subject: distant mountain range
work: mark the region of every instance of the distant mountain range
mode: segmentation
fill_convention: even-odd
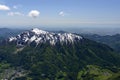
[[[89,39],[92,40],[96,41],[100,43],[102,43],[108,45],[116,51],[120,53],[120,34],[112,35],[108,35],[102,36],[95,34],[92,35],[88,34],[83,34],[84,37]]]
[[[23,31],[24,30],[18,29],[14,29],[4,28],[0,28],[0,39],[2,39],[7,38],[11,36],[15,36],[19,33]]]
[[[18,80],[108,80],[114,78],[119,79],[120,59],[120,55],[113,50],[113,49],[106,45],[90,40],[76,34],[61,32],[56,33],[42,30],[35,28],[34,29],[21,32],[21,33],[15,36],[10,37],[1,41],[0,44],[0,64],[3,65],[0,69],[1,70],[0,74],[0,78],[2,79],[6,79],[11,80],[11,79]],[[8,74],[9,73],[7,77],[4,75]],[[11,71],[15,71],[15,73],[13,72]],[[16,75],[20,74],[19,75],[19,76]]]

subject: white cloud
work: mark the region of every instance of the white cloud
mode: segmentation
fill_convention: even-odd
[[[0,3],[0,10],[9,10],[11,9],[7,6],[5,5],[1,5]]]
[[[65,16],[65,14],[62,10],[61,12],[59,12],[60,17],[61,16]]]
[[[9,12],[8,15],[11,16],[23,16],[25,15],[19,12]]]
[[[31,17],[35,18],[39,16],[40,14],[41,13],[37,10],[31,10],[28,14],[29,17]]]

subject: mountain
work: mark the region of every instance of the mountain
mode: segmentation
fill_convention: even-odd
[[[21,80],[82,80],[99,80],[103,79],[106,80],[110,78],[111,76],[119,73],[120,63],[120,55],[116,53],[113,49],[106,45],[87,39],[76,34],[61,32],[63,33],[57,33],[46,31],[41,30],[37,28],[34,28],[34,29],[23,32],[15,37],[11,37],[6,40],[2,40],[4,41],[0,44],[0,64],[5,65],[10,65],[6,67],[7,68],[2,67],[2,75],[6,75],[8,72],[10,77],[8,77],[8,79]],[[100,74],[90,74],[92,69],[96,69],[93,71],[98,72],[100,72]],[[19,73],[23,76],[20,76],[16,77],[17,73]],[[100,75],[103,73],[105,73],[105,75]],[[12,71],[16,71],[13,74]],[[4,79],[3,77],[0,79]],[[87,72],[90,71],[90,73]]]
[[[7,38],[11,36],[16,36],[16,34],[17,34],[23,31],[24,30],[19,29],[15,29],[5,28],[0,28],[0,40],[3,39]]]
[[[108,45],[112,48],[119,53],[120,53],[120,34],[113,35],[109,35],[101,36],[96,34],[92,35],[87,34],[83,34],[84,37],[89,39],[92,40],[102,43]]]
[[[82,39],[82,37],[74,34],[68,33],[54,33],[46,31],[41,30],[37,28],[35,28],[30,31],[26,31],[19,35],[15,37],[10,37],[9,40],[11,42],[15,42],[13,41],[17,42],[17,45],[20,45],[29,44],[33,42],[35,42],[36,44],[43,43],[47,43],[45,42],[52,44],[50,45],[55,45],[57,43],[67,43],[65,44],[70,43],[72,43],[78,41]]]

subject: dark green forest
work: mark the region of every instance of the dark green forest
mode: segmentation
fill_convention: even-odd
[[[7,43],[3,44],[3,42],[0,46],[0,64],[1,62],[0,69],[2,70],[1,73],[5,73],[3,72],[7,69],[11,69],[16,70],[18,67],[24,69],[26,74],[25,76],[20,77],[16,77],[15,80],[102,80],[119,80],[120,78],[119,72],[120,70],[120,55],[113,50],[113,49],[106,45],[98,43],[97,42],[86,39],[84,39],[82,40],[73,44],[70,43],[66,44],[61,44],[59,43],[55,45],[51,45],[46,43],[40,44],[37,46],[33,44],[24,46],[24,48],[22,49],[14,44],[15,43]]]

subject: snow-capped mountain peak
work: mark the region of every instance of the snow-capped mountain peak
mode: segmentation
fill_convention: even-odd
[[[55,45],[57,43],[75,43],[73,42],[78,41],[82,39],[82,37],[78,35],[70,33],[55,33],[42,30],[38,29],[39,28],[35,28],[29,31],[22,32],[22,33],[15,37],[11,37],[9,38],[9,42],[16,42],[17,45],[22,45],[29,44],[33,42],[37,43],[35,44],[37,45],[41,43],[47,43],[45,42],[52,44],[50,45]]]
[[[36,34],[46,34],[47,32],[48,31],[44,31],[37,28],[34,28],[30,31]]]

